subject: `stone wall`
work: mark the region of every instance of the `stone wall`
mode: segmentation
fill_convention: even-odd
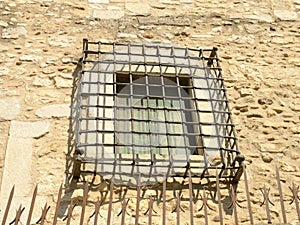
[[[280,167],[283,182],[289,183],[293,181],[299,184],[300,156],[300,131],[299,127],[300,117],[300,33],[300,0],[227,1],[199,0],[156,0],[151,1],[93,0],[86,1],[22,0],[13,1],[0,0],[1,17],[0,22],[0,131],[0,178],[2,182],[1,197],[10,191],[6,179],[12,179],[3,172],[3,166],[9,170],[19,171],[17,183],[25,183],[28,191],[18,190],[20,199],[30,196],[29,190],[38,182],[41,201],[55,202],[54,196],[60,184],[65,178],[65,155],[67,151],[68,123],[72,76],[75,66],[72,62],[76,62],[81,55],[82,39],[127,42],[168,42],[179,46],[198,47],[203,48],[215,46],[219,48],[218,54],[220,58],[231,107],[239,141],[239,148],[246,157],[252,190],[251,195],[260,199],[259,187],[266,183],[271,186],[276,184],[273,172],[276,164]],[[26,154],[30,155],[29,163],[22,163]],[[253,203],[259,212],[259,200]],[[275,212],[273,216],[279,221],[278,216]],[[291,221],[295,215],[290,214]]]

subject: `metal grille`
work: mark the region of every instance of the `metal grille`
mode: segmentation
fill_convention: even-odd
[[[217,49],[201,49],[181,48],[163,44],[155,45],[129,43],[124,44],[93,42],[84,39],[83,50],[82,67],[74,94],[73,113],[76,154],[83,165],[76,171],[97,173],[107,179],[113,179],[117,183],[128,185],[144,185],[162,181],[166,178],[172,176],[186,176],[189,168],[193,177],[214,177],[218,168],[220,178],[229,178],[235,181],[241,176],[243,158],[239,152],[229,107],[218,58],[216,54]]]

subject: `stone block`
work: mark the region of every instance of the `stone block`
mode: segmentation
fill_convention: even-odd
[[[125,15],[123,10],[99,10],[95,9],[93,12],[93,17],[97,19],[109,20],[110,19],[119,19],[123,17]]]
[[[18,114],[19,114],[20,110],[20,105],[19,100],[12,98],[7,98],[5,99],[0,99],[0,103],[1,107],[0,108],[0,121],[4,121],[11,120],[15,119]]]
[[[55,104],[53,105],[45,106],[40,108],[36,111],[36,115],[39,117],[44,118],[49,118],[54,117],[58,118],[61,117],[68,117],[70,114],[70,108],[68,104]]]
[[[10,137],[19,138],[38,138],[44,135],[49,132],[50,125],[49,121],[41,121],[29,122],[17,121],[13,121],[11,122],[10,133]]]

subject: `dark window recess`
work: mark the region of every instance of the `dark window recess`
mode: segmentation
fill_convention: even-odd
[[[167,177],[178,176],[186,176],[189,168],[193,177],[210,178],[215,177],[217,170],[220,178],[227,178],[234,182],[241,176],[243,156],[239,152],[227,98],[216,48],[210,49],[195,49],[175,47],[170,45],[120,44],[113,43],[91,42],[84,40],[83,48],[82,69],[74,83],[75,87],[72,118],[73,124],[75,156],[76,160],[73,176],[78,177],[82,173],[92,173],[101,175],[105,179],[114,179],[115,183],[125,185],[144,185],[160,182]]]

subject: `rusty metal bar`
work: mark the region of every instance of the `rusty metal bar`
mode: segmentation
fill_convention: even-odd
[[[237,207],[237,203],[236,194],[233,187],[231,189],[231,199],[232,197],[231,201],[231,205],[232,203],[234,217],[235,225],[238,225],[238,220]]]
[[[58,197],[57,201],[54,215],[53,219],[53,223],[51,224],[55,225],[57,224],[57,220],[59,211],[61,198],[62,194],[62,189],[63,187],[61,183],[59,190]]]
[[[37,194],[38,186],[37,184],[34,190],[31,203],[30,208],[28,215],[27,221],[26,225],[30,225],[30,223],[32,216],[33,211],[36,198]]]
[[[44,224],[46,217],[48,210],[49,212],[50,206],[46,205],[48,204],[46,202],[45,205],[42,211],[42,214],[40,219],[38,219],[40,220],[36,222],[36,224],[40,223],[40,225],[44,225]]]
[[[203,195],[202,199],[204,212],[205,221],[205,225],[208,225],[208,212],[207,207],[208,209],[207,199],[205,189],[203,189]]]
[[[86,181],[84,187],[83,199],[82,204],[82,208],[80,220],[80,225],[83,225],[84,223],[84,219],[86,207],[88,195],[88,184]]]
[[[112,177],[110,185],[110,190],[109,203],[108,210],[107,221],[107,225],[110,225],[111,221],[112,205],[113,196],[114,182],[114,177]]]
[[[149,212],[148,221],[148,225],[152,225],[152,219],[153,205],[153,198],[154,197],[150,196],[149,203]]]
[[[136,203],[135,218],[135,225],[138,225],[139,224],[138,220],[139,222],[139,212],[141,197],[140,198],[141,188],[141,174],[139,174],[137,184],[137,196]]]
[[[220,221],[220,225],[223,225],[223,215],[222,211],[221,196],[220,189],[219,176],[217,168],[216,171],[216,182],[217,196],[218,208]]]
[[[283,199],[282,189],[280,179],[279,170],[277,166],[276,167],[276,175],[278,187],[280,199],[281,210],[283,219],[284,224],[285,223],[287,223],[286,213]]]
[[[20,220],[21,215],[25,208],[22,208],[22,204],[21,204],[18,209],[16,215],[15,222],[14,220],[15,224],[15,225],[19,225],[18,224]]]
[[[272,223],[271,218],[269,203],[274,204],[272,203],[271,203],[269,197],[269,193],[270,189],[268,190],[267,191],[265,184],[263,189],[261,189],[262,195],[263,193],[263,198],[264,198],[262,203],[261,206],[264,204],[266,205],[266,212],[269,225],[270,224]]]
[[[178,193],[177,198],[176,214],[176,217],[177,225],[180,225],[180,201],[181,203],[180,198],[180,193]]]
[[[248,208],[248,210],[250,222],[251,225],[254,225],[253,215],[251,205],[251,201],[250,197],[249,188],[247,176],[246,167],[247,166],[243,165],[244,176],[245,188],[247,200]]]
[[[290,187],[288,188],[292,191],[293,197],[293,198],[290,204],[293,204],[291,203],[295,202],[296,209],[298,217],[299,223],[300,221],[300,212],[299,203],[299,199],[300,199],[298,195],[299,186],[298,185],[297,189],[295,185],[293,181],[292,188]]]
[[[163,183],[163,190],[162,195],[163,199],[162,214],[162,225],[166,225],[166,185],[167,179],[165,176]]]
[[[2,225],[5,225],[9,211],[13,197],[14,193],[15,186],[13,186],[10,193],[7,203],[5,211],[3,217],[2,221]]]
[[[125,225],[125,223],[126,209],[127,205],[130,199],[129,198],[126,202],[125,196],[124,199],[122,203],[122,212],[121,210],[122,214],[121,221],[121,225]]]
[[[193,225],[194,225],[194,220],[193,215],[194,217],[193,201],[194,194],[193,193],[192,181],[191,172],[191,168],[189,168],[188,177],[189,175],[189,195],[190,211],[190,224]]]
[[[68,208],[67,216],[67,220],[66,225],[69,225],[71,221],[72,215],[72,213],[76,204],[74,206],[73,201],[72,199],[71,202]]]
[[[102,203],[102,202],[99,198],[95,206],[95,212],[93,213],[95,213],[94,217],[95,215],[94,221],[94,225],[97,225],[98,221],[98,217],[100,209],[100,207]]]

